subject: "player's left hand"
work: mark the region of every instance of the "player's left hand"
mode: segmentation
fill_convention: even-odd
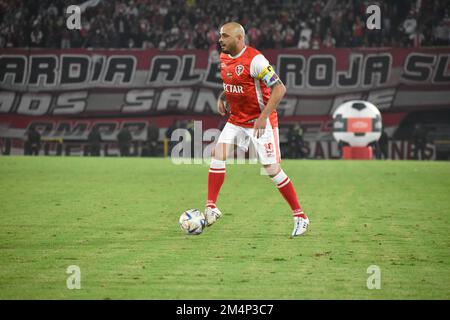
[[[263,135],[266,127],[267,119],[264,117],[260,117],[255,121],[254,126],[254,137],[259,138]]]

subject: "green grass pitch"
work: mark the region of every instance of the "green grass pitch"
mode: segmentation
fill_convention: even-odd
[[[303,207],[311,219],[311,225],[307,235],[290,240],[293,225],[289,208],[269,178],[261,175],[259,165],[228,165],[226,179],[217,203],[225,216],[199,236],[184,236],[178,225],[178,216],[187,208],[202,208],[205,202],[208,165],[175,165],[168,159],[131,158],[1,157],[0,165],[0,299],[450,299],[450,163],[443,162],[361,161],[282,161],[283,168],[293,181]],[[75,264],[81,269],[81,289],[68,290],[66,268]],[[379,266],[381,273],[381,288],[369,290],[367,285],[369,265]]]

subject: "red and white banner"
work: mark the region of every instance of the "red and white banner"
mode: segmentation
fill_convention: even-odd
[[[215,114],[215,101],[222,84],[218,70],[218,53],[202,51],[110,50],[36,50],[2,49],[0,53],[0,113],[19,114],[32,116],[55,115],[153,115],[169,113],[186,114]],[[263,52],[275,68],[288,89],[287,95],[280,107],[280,113],[285,116],[302,115],[328,115],[345,100],[360,99],[371,101],[383,111],[408,111],[419,108],[450,107],[450,48],[444,49],[339,49],[315,51],[309,50],[268,50]]]
[[[0,54],[0,137],[22,137],[25,129],[35,123],[46,136],[59,136],[84,139],[94,125],[100,126],[105,135],[113,137],[123,125],[131,126],[135,139],[145,139],[144,130],[150,119],[155,119],[159,128],[166,128],[173,120],[174,115],[180,119],[203,120],[205,129],[218,126],[223,120],[216,112],[216,99],[222,87],[218,65],[218,53],[197,50],[177,51],[137,50],[97,50],[79,49],[61,50],[39,49],[1,49]],[[281,124],[301,121],[308,129],[307,133],[316,133],[311,140],[324,140],[329,134],[331,115],[336,107],[348,100],[361,99],[374,103],[382,112],[384,127],[395,127],[408,111],[450,107],[450,48],[406,49],[372,48],[366,49],[295,50],[267,50],[262,52],[274,66],[287,88],[287,94],[278,109]]]

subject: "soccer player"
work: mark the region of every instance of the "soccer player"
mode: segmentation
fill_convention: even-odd
[[[252,143],[256,151],[258,159],[292,210],[294,221],[293,237],[298,236],[306,232],[309,225],[309,220],[299,204],[293,184],[280,166],[280,152],[278,134],[278,122],[276,109],[286,92],[286,88],[273,69],[266,58],[257,50],[245,44],[245,30],[239,23],[231,22],[223,25],[220,30],[220,37],[219,42],[222,52],[220,56],[220,69],[224,89],[217,102],[218,111],[223,116],[229,114],[229,118],[220,135],[212,156],[208,177],[208,195],[205,213],[206,223],[210,227],[222,214],[216,205],[219,192],[225,178],[227,157],[234,143],[245,149]]]

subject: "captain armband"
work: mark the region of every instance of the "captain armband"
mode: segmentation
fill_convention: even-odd
[[[264,70],[260,72],[257,78],[263,81],[267,87],[271,87],[275,84],[280,82],[281,81],[278,76],[275,72],[272,66],[268,65]]]

